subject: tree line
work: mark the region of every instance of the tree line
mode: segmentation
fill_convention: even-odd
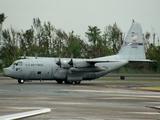
[[[11,65],[13,61],[14,61],[24,54],[28,56],[33,56],[37,55],[41,57],[63,57],[86,58],[93,58],[110,55],[118,53],[119,50],[124,40],[124,34],[117,24],[110,25],[106,26],[103,32],[96,26],[88,26],[87,32],[85,32],[86,40],[81,39],[79,35],[75,35],[73,29],[71,32],[67,33],[63,30],[55,28],[49,21],[42,23],[39,18],[33,18],[33,25],[31,25],[31,28],[25,31],[21,30],[22,31],[15,30],[14,28],[2,29],[2,24],[6,18],[4,14],[0,14],[0,24],[1,29],[0,31],[1,35],[1,39],[0,44],[1,44],[0,51],[0,56],[1,62],[0,67],[1,71],[3,67],[6,67]],[[156,60],[159,62],[150,64],[146,63],[136,63],[130,64],[118,70],[121,71],[128,72],[131,67],[133,71],[138,70],[153,71],[158,73],[160,70],[160,62],[158,61],[160,58],[160,46],[155,46],[155,44],[147,42],[151,39],[151,35],[148,31],[144,35],[145,49],[147,58]]]

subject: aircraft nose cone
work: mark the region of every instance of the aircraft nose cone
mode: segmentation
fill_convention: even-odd
[[[10,76],[10,70],[7,68],[3,68],[3,75],[6,76]]]

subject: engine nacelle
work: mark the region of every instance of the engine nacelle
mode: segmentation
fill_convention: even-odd
[[[92,65],[91,64],[86,62],[87,61],[76,61],[74,62],[73,63],[73,67],[78,68],[88,67]]]
[[[62,59],[63,60],[59,59],[56,64],[62,68],[66,68],[67,69],[72,67],[77,68],[82,68],[92,66],[91,64],[86,62],[85,60],[83,61],[79,61],[71,59],[70,61]]]
[[[56,63],[60,68],[70,68],[70,64],[69,66],[68,61],[59,59]]]
[[[70,68],[71,67],[68,63],[68,61],[61,61],[61,67],[64,68]]]
[[[68,72],[69,71],[65,69],[61,69],[57,71],[54,75],[55,78],[58,79],[62,80],[66,79],[66,75]]]
[[[74,68],[70,68],[70,71],[73,72],[98,72],[106,70],[105,68],[99,67],[93,66],[95,67],[88,67]]]

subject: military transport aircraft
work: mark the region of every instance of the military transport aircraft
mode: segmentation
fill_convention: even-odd
[[[152,60],[148,59],[146,59],[143,40],[141,25],[138,23],[133,21],[133,22],[128,33],[118,54],[110,56],[101,57],[92,59],[86,59],[64,58],[60,58],[38,57],[26,57],[26,59],[21,59],[14,61],[12,65],[8,68],[4,68],[3,71],[4,76],[10,77],[16,79],[17,79],[19,84],[23,84],[25,81],[36,80],[56,80],[56,82],[60,84],[63,83],[70,84],[74,83],[79,85],[82,80],[92,80],[100,77],[105,75],[110,72],[131,62],[136,62],[140,61],[145,62],[152,62]]]

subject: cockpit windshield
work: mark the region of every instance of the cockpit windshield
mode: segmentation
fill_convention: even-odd
[[[22,66],[22,62],[20,60],[19,62],[15,62],[11,65],[13,65],[13,70],[15,67],[16,66]]]
[[[14,61],[13,66],[16,66],[18,64],[15,62]]]

